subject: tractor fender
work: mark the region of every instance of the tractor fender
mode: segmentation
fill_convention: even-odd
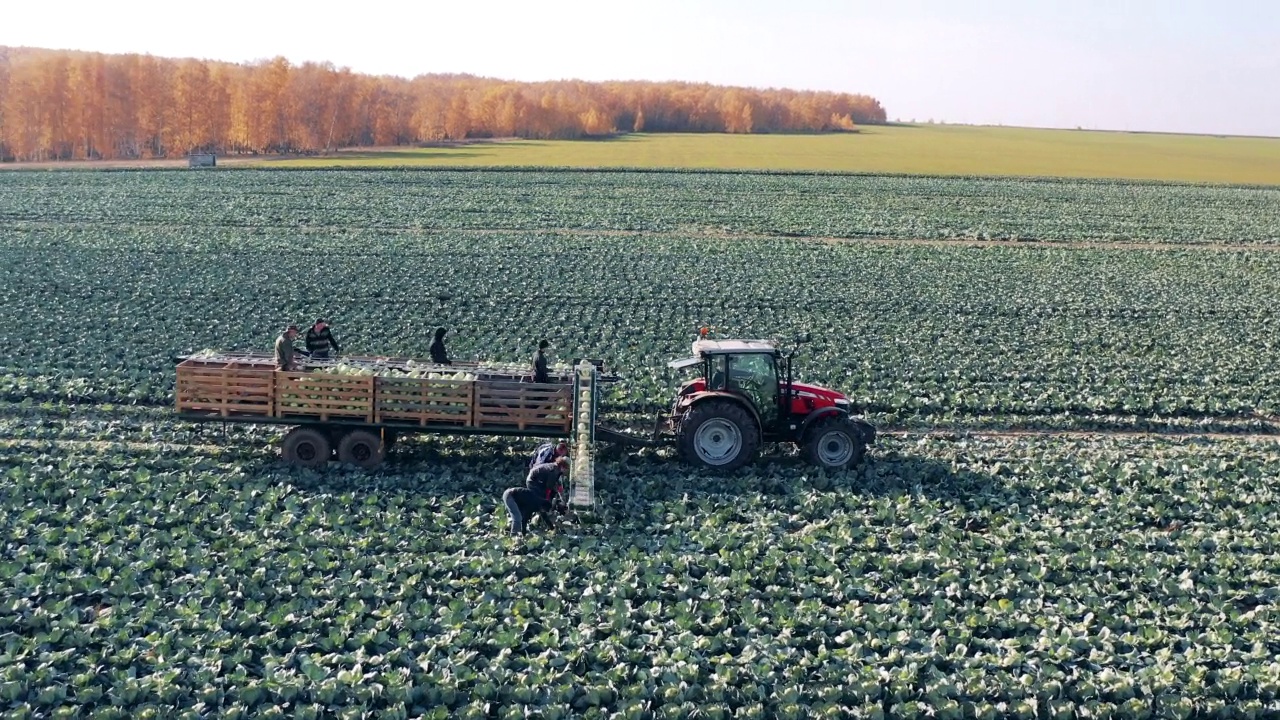
[[[722,391],[702,391],[680,397],[679,406],[682,414],[695,406],[711,400],[729,400],[745,408],[757,424],[757,428],[763,431],[763,427],[758,412],[752,403],[735,394]]]
[[[838,408],[830,406],[816,410],[808,414],[802,423],[798,431],[797,437],[803,440],[811,426],[818,421],[836,414],[843,414]],[[874,444],[877,433],[875,427],[861,418],[849,417],[849,419],[861,436],[862,441],[867,445]]]
[[[864,443],[869,446],[874,444],[877,434],[875,426],[866,421],[859,418],[850,418],[853,423],[862,433]]]
[[[842,414],[840,410],[834,406],[828,406],[811,411],[803,420],[797,432],[795,437],[801,441],[805,438],[809,429],[818,421],[831,416]]]

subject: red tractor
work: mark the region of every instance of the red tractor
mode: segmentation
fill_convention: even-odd
[[[809,341],[808,333],[797,339],[796,346],[785,355],[770,342],[758,340],[709,340],[704,337],[693,342],[692,357],[668,363],[673,369],[700,368],[701,376],[681,384],[668,421],[680,452],[687,461],[728,472],[753,460],[762,442],[794,442],[813,464],[829,469],[847,468],[860,463],[867,446],[875,442],[876,430],[870,423],[852,416],[850,399],[838,392],[792,379],[792,361],[802,344]]]

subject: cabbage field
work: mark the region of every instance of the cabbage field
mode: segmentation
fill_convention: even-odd
[[[6,172],[0,178],[0,715],[19,717],[942,717],[1262,717],[1280,714],[1280,310],[1280,189],[1077,181],[719,173],[515,171]],[[500,492],[521,481],[532,440],[442,437],[404,442],[379,472],[290,470],[277,461],[280,428],[196,426],[172,419],[173,355],[208,348],[268,350],[281,325],[326,316],[347,352],[425,356],[435,326],[448,326],[453,357],[525,363],[540,336],[554,340],[553,361],[601,356],[624,377],[608,399],[613,418],[635,422],[666,405],[676,378],[665,367],[706,323],[722,336],[815,338],[798,356],[800,377],[842,390],[885,435],[857,470],[823,475],[782,447],[727,478],[697,472],[663,451],[606,454],[595,463],[598,508],[555,532],[508,539]]]

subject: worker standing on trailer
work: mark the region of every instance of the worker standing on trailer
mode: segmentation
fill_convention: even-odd
[[[439,327],[435,329],[434,338],[429,350],[431,359],[433,363],[443,365],[452,365],[451,361],[448,356],[444,342],[447,329],[443,327]]]
[[[549,383],[549,378],[547,360],[544,351],[551,346],[548,340],[543,339],[538,342],[538,348],[533,357],[533,382],[538,383]]]
[[[553,463],[546,463],[535,466],[526,477],[525,487],[508,488],[503,495],[503,502],[510,516],[510,535],[522,535],[527,531],[528,525],[533,516],[537,515],[549,529],[555,530],[554,512],[564,509],[564,504],[560,497],[563,489],[559,481],[568,467],[567,458],[559,458]]]
[[[335,355],[341,352],[339,345],[333,335],[329,326],[324,318],[319,318],[307,332],[305,338],[305,344],[308,352],[313,359],[328,359],[331,349]]]
[[[538,465],[555,462],[559,458],[568,456],[569,452],[569,447],[566,440],[561,440],[557,443],[544,443],[537,448],[530,462],[529,466],[531,470]]]
[[[275,340],[275,365],[277,370],[288,371],[293,371],[297,369],[296,358],[297,349],[292,345],[299,332],[297,325],[289,325],[281,335]]]

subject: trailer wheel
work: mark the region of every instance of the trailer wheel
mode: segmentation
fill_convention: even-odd
[[[825,469],[838,470],[858,465],[865,453],[866,446],[862,433],[857,426],[847,418],[837,416],[821,420],[807,433],[803,449],[811,463]]]
[[[338,457],[340,462],[368,469],[373,468],[381,464],[385,456],[385,450],[381,438],[375,433],[365,430],[352,430],[343,437],[338,447]]]
[[[318,468],[323,467],[329,462],[332,453],[330,441],[323,433],[316,429],[308,427],[296,427],[287,434],[283,441],[282,454],[285,461],[291,464],[302,467]]]
[[[760,436],[754,420],[746,410],[736,403],[720,401],[709,401],[694,406],[682,420],[679,444],[682,455],[688,460],[719,471],[731,471],[743,466],[754,458],[759,448]]]

